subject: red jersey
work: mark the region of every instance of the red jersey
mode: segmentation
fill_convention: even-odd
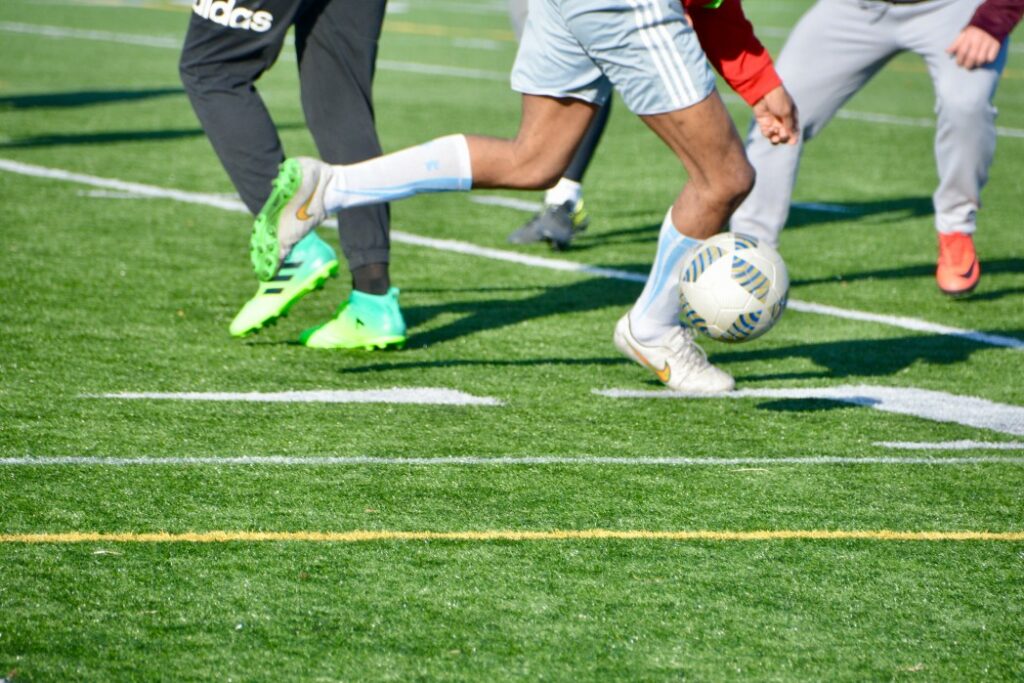
[[[683,4],[690,18],[701,45],[710,62],[726,81],[748,104],[752,105],[773,89],[781,85],[781,80],[775,70],[770,55],[754,34],[753,27],[743,13],[740,0],[723,0],[719,6],[714,8],[709,6],[708,0],[683,0]]]

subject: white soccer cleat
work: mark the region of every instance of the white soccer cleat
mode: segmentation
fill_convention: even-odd
[[[718,393],[731,391],[736,384],[732,376],[711,364],[702,348],[694,341],[695,333],[691,328],[680,326],[667,335],[655,347],[642,344],[632,335],[628,313],[617,322],[613,338],[615,345],[623,354],[652,371],[669,389],[690,393]]]
[[[259,280],[266,282],[272,279],[291,248],[327,218],[324,197],[332,175],[331,165],[305,156],[286,160],[281,165],[270,196],[254,222],[251,238],[251,258],[254,270]]]

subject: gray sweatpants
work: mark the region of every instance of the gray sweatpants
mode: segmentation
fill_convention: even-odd
[[[180,76],[196,113],[215,150],[247,207],[256,214],[268,197],[278,164],[286,158],[277,130],[254,84],[263,72],[274,64],[283,46],[288,28],[294,24],[303,113],[322,159],[331,163],[353,163],[382,154],[375,127],[371,95],[377,48],[387,0],[240,0],[232,2],[197,2],[191,17],[179,64]],[[387,204],[349,209],[339,215],[341,244],[351,269],[389,261],[389,225]],[[270,14],[269,29],[266,15],[247,23],[247,17],[256,11]]]
[[[939,182],[933,196],[937,231],[973,233],[981,189],[986,183],[996,144],[995,109],[991,103],[1006,59],[1006,43],[994,64],[970,71],[958,66],[945,51],[971,18],[980,0],[929,0],[912,4],[892,4],[875,0],[819,0],[799,21],[782,50],[775,66],[798,107],[802,136],[798,146],[773,146],[752,126],[746,150],[758,176],[753,190],[731,219],[731,230],[756,236],[776,246],[787,217],[803,144],[814,137],[846,102],[896,54],[908,50],[922,56],[934,84],[937,127],[934,146]]]

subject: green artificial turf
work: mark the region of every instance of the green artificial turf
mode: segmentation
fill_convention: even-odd
[[[0,458],[521,457],[756,458],[725,467],[615,464],[90,465],[32,466],[0,460],[0,533],[564,529],[1024,531],[1024,470],[1019,432],[977,428],[816,398],[612,399],[594,390],[658,390],[654,377],[617,353],[610,340],[614,323],[641,291],[636,282],[547,269],[393,241],[391,270],[411,334],[400,352],[318,352],[295,344],[299,332],[326,319],[349,291],[345,275],[300,302],[276,325],[247,340],[230,339],[227,324],[255,287],[247,257],[249,219],[246,214],[0,169]],[[0,680],[12,681],[709,680],[1020,680],[1024,675],[1024,543],[1000,541],[594,541],[442,541],[0,544]],[[979,289],[964,301],[944,298],[934,285],[935,240],[930,199],[936,180],[930,127],[838,118],[806,150],[794,201],[838,205],[845,214],[796,207],[782,241],[795,300],[1024,339],[1024,254],[1019,223],[1024,193],[1024,72],[1016,47],[996,97],[1001,134],[976,238],[984,272]],[[0,160],[194,193],[233,192],[177,81],[177,49],[188,20],[188,4],[5,1],[0,6]],[[923,389],[1024,407],[1024,349],[791,309],[769,335],[743,346],[702,342],[712,361],[735,375],[739,389],[821,388],[856,385]],[[389,151],[456,131],[512,135],[520,107],[505,78],[516,49],[500,1],[418,0],[393,4],[383,35],[375,98],[382,144]],[[686,177],[673,156],[618,101],[585,185],[592,225],[562,254],[534,244],[517,252],[645,274],[661,218]],[[393,204],[393,230],[496,249],[530,214],[446,194]],[[497,405],[305,404],[116,400],[101,395],[126,392],[257,392],[383,389],[438,387],[496,399]],[[901,55],[846,106],[847,111],[928,120],[934,104],[930,81],[919,58]],[[290,155],[315,153],[299,107],[294,62],[287,51],[259,84]],[[745,4],[773,53],[808,1]],[[770,463],[773,458],[1003,457],[1010,460],[956,465]],[[1008,444],[1011,450],[897,451],[880,443],[964,441]],[[475,70],[463,76],[414,74],[423,65]],[[749,114],[733,97],[728,104],[742,130]],[[60,39],[39,35],[42,26],[80,32]]]

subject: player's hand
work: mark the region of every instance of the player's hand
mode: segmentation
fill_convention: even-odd
[[[945,51],[954,58],[960,67],[970,70],[986,65],[994,61],[998,56],[1001,46],[1000,42],[984,30],[974,26],[967,26]]]
[[[752,106],[755,119],[763,135],[774,144],[796,144],[799,137],[798,117],[797,108],[790,95],[783,86],[778,86],[769,92]]]

